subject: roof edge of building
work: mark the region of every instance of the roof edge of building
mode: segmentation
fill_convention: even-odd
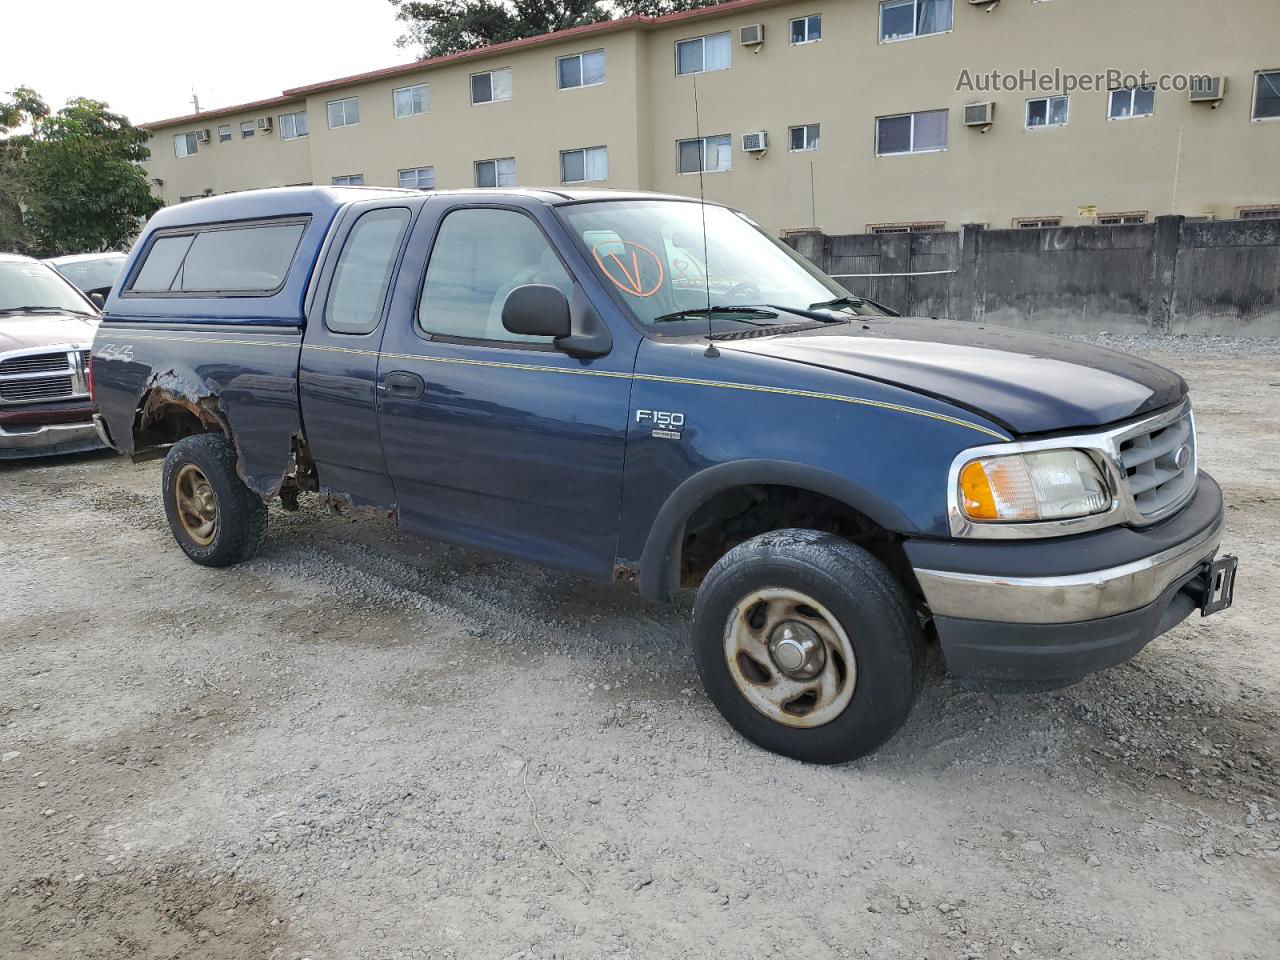
[[[650,29],[685,20],[724,15],[745,9],[781,4],[791,0],[728,0],[726,2],[655,17],[636,15],[597,22],[469,50],[286,89],[279,96],[138,124],[140,129],[153,130],[270,106],[276,106],[301,100],[312,93],[409,74],[512,51],[564,42],[585,36],[636,29]]]

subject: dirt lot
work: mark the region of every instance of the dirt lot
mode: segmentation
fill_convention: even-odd
[[[1280,956],[1280,343],[1122,341],[1184,372],[1194,387],[1204,464],[1225,486],[1231,516],[1227,545],[1242,561],[1236,608],[1208,621],[1189,620],[1126,666],[1051,695],[968,693],[935,672],[907,728],[877,756],[843,768],[810,768],[755,750],[735,736],[702,696],[686,641],[687,603],[669,611],[620,592],[458,549],[406,540],[385,523],[273,511],[270,541],[257,560],[228,572],[188,564],[169,538],[158,496],[159,468],[97,455],[0,468],[0,958],[547,958],[551,957],[1268,958]]]

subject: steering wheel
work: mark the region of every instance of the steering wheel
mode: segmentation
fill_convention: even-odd
[[[725,294],[725,298],[729,300],[736,300],[743,303],[754,303],[760,301],[760,290],[753,281],[742,281],[733,285]]]

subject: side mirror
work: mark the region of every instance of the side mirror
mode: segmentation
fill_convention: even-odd
[[[91,302],[101,311],[105,306],[105,296],[101,293],[93,290],[88,296]]]
[[[572,333],[569,303],[564,294],[556,287],[542,284],[527,284],[515,288],[508,295],[503,305],[501,317],[504,328],[510,333],[532,336],[567,337]]]

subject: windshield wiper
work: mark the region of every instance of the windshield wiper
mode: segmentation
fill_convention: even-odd
[[[23,313],[68,313],[86,316],[91,316],[95,315],[85,311],[72,309],[47,306],[25,305],[23,306],[5,307],[0,309],[0,315],[6,314]]]
[[[811,310],[830,309],[836,309],[844,307],[858,307],[866,305],[867,301],[860,297],[846,296],[812,304],[807,308]]]
[[[809,305],[809,310],[831,310],[845,308],[871,307],[891,317],[901,316],[896,311],[870,298],[853,296],[847,296]]]
[[[779,316],[775,310],[756,307],[740,306],[711,306],[685,309],[658,316],[649,322],[662,323],[723,314],[728,319],[746,322],[750,319],[775,319]]]

